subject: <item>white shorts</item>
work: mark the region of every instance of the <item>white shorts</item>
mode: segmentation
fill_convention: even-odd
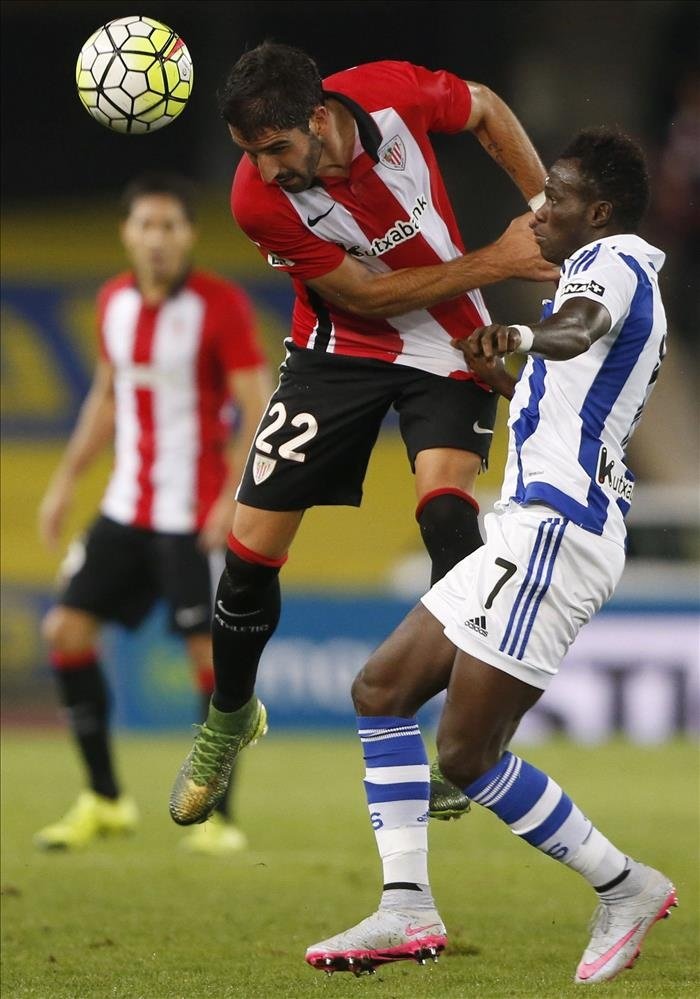
[[[422,598],[423,605],[443,624],[445,635],[461,650],[540,689],[545,689],[581,628],[611,596],[621,576],[625,560],[624,550],[616,543],[578,527],[550,507],[539,504],[522,506],[512,503],[503,511],[490,513],[485,517],[486,543],[459,563]]]

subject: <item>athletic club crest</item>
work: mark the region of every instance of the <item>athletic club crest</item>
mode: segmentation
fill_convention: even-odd
[[[273,459],[256,453],[253,465],[253,478],[256,485],[261,483],[267,479],[271,475],[275,468],[277,463],[276,459]]]
[[[381,147],[378,152],[379,159],[387,167],[394,170],[404,170],[406,163],[406,151],[404,143],[400,136],[396,135]]]

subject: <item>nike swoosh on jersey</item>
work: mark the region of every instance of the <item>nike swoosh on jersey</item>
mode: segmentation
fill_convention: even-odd
[[[217,600],[217,608],[225,615],[229,617],[236,618],[242,617],[251,616],[258,613],[258,609],[248,612],[237,613],[226,610],[223,606],[221,600]]]
[[[481,427],[477,419],[473,424],[473,429],[475,433],[480,434],[493,434],[493,429],[485,428]]]
[[[329,209],[324,213],[313,218],[307,216],[307,223],[310,227],[314,227],[317,223],[327,216],[335,207],[335,203],[333,203]]]

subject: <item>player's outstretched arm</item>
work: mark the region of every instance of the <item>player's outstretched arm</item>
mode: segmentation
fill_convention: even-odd
[[[487,152],[512,179],[528,202],[543,192],[546,172],[537,152],[515,114],[501,98],[486,86],[465,80],[471,95],[471,113],[464,129],[473,133]]]
[[[328,302],[344,310],[369,318],[388,318],[419,309],[425,309],[459,296],[471,290],[514,277],[542,281],[557,281],[560,270],[543,259],[530,227],[532,215],[528,213],[513,220],[503,235],[492,244],[444,263],[398,270],[382,274],[375,274],[348,254],[338,268],[321,277],[306,282]]]
[[[462,350],[468,362],[500,358],[512,352],[533,353],[550,360],[567,360],[585,352],[595,342],[610,330],[612,318],[605,307],[589,299],[581,297],[569,300],[551,317],[531,326],[506,326],[496,324],[476,329],[467,339],[451,341],[456,348]]]
[[[79,477],[90,465],[113,437],[114,420],[113,370],[111,365],[104,361],[98,361],[91,388],[81,408],[78,419],[59,464],[53,475],[38,511],[38,528],[41,539],[50,547],[55,547],[59,541],[64,520],[72,498],[74,487]]]

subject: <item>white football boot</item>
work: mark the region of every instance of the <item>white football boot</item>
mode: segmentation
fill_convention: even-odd
[[[346,931],[309,947],[306,953],[306,961],[317,969],[332,973],[336,971],[350,971],[356,974],[373,973],[376,966],[404,959],[413,959],[422,964],[429,958],[435,961],[447,943],[446,930],[436,910],[431,908],[409,909],[387,909],[379,910]]]
[[[678,904],[675,887],[664,874],[640,864],[636,867],[645,879],[640,892],[630,896],[617,895],[612,897],[602,897],[591,926],[592,935],[577,969],[574,981],[581,984],[593,984],[611,979],[624,969],[631,968],[639,956],[644,938],[655,922],[671,915],[670,909]]]

